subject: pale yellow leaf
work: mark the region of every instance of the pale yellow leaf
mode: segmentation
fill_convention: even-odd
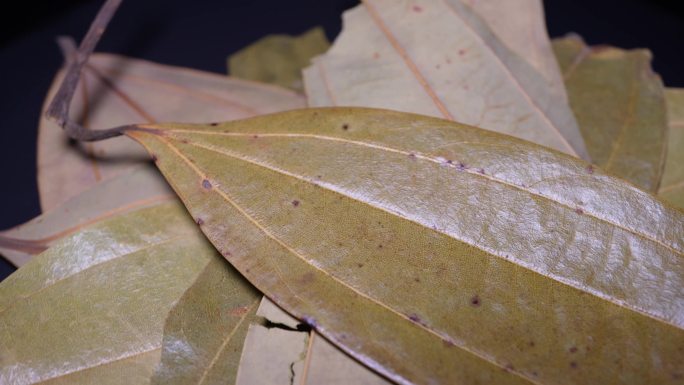
[[[87,128],[101,129],[132,123],[169,121],[202,122],[225,121],[304,106],[303,98],[293,92],[277,87],[194,70],[157,64],[141,60],[106,54],[95,54],[90,58],[82,76],[80,86],[72,105],[71,114]],[[144,152],[123,138],[116,138],[102,142],[72,144],[56,124],[44,118],[40,122],[38,144],[38,182],[42,210],[47,211],[101,181],[112,177],[148,159]],[[62,75],[61,71],[56,77],[46,99],[46,105],[51,99],[61,81]]]
[[[587,158],[584,143],[567,101],[555,94],[546,81],[535,69],[505,46],[476,14],[459,0],[434,2],[418,1],[369,0],[345,13],[343,31],[326,54],[315,59],[313,65],[303,71],[309,106],[352,106],[377,107],[441,117],[526,139],[571,154]]]

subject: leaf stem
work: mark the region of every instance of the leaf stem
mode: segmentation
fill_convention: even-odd
[[[120,126],[102,130],[91,130],[72,120],[69,116],[69,111],[72,100],[78,85],[82,70],[105,30],[109,22],[123,0],[107,0],[100,10],[78,49],[76,49],[75,44],[70,38],[59,38],[58,43],[65,57],[66,72],[60,87],[46,111],[46,117],[60,125],[71,138],[80,141],[97,141],[122,135],[125,130],[134,127],[130,125]]]

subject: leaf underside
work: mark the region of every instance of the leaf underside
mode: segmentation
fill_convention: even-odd
[[[146,126],[126,133],[145,146],[211,242],[242,274],[280,306],[308,324],[358,360],[400,383],[487,383],[607,383],[617,379],[626,383],[675,383],[681,372],[684,314],[683,272],[684,215],[645,193],[581,161],[513,138],[434,118],[389,111],[358,108],[336,108],[293,111],[212,126],[175,124]]]

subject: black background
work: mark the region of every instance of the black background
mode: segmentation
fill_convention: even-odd
[[[352,0],[244,0],[240,1],[180,0],[158,0],[130,1],[123,4],[104,36],[97,50],[117,53],[163,63],[225,73],[227,56],[266,34],[275,33],[298,34],[316,25],[322,25],[331,41],[339,33],[341,26],[340,13],[358,3]],[[62,60],[54,41],[57,35],[70,35],[80,40],[103,1],[50,0],[12,2],[11,12],[8,8],[0,14],[0,173],[0,229],[8,228],[31,219],[40,213],[36,181],[36,134],[38,118],[44,96]],[[648,47],[654,52],[654,68],[663,78],[667,86],[684,87],[684,2],[648,0],[545,0],[548,30],[552,37],[561,36],[569,32],[578,32],[591,44],[609,44],[625,48]],[[0,281],[14,269],[0,257]]]

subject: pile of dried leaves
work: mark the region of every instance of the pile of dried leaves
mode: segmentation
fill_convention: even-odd
[[[666,89],[651,68],[649,51],[587,46],[577,35],[548,41],[541,1],[476,0],[414,1],[369,0],[344,14],[344,29],[330,48],[320,29],[297,37],[269,36],[228,59],[232,78],[106,54],[93,54],[85,65],[71,110],[72,119],[89,129],[119,128],[117,138],[68,146],[63,129],[48,119],[41,121],[38,148],[40,198],[44,215],[0,234],[0,252],[20,268],[0,285],[0,383],[317,384],[614,384],[682,384],[684,375],[684,90]],[[46,100],[51,101],[65,72],[58,74]]]

